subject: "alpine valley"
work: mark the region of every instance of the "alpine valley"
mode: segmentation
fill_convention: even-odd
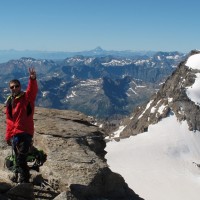
[[[4,103],[9,94],[8,81],[14,78],[18,79],[22,82],[22,87],[25,91],[28,78],[28,67],[34,67],[38,73],[39,90],[36,105],[40,107],[73,110],[79,111],[87,115],[93,116],[100,119],[106,119],[121,118],[130,114],[136,106],[147,101],[151,95],[157,91],[168,76],[176,69],[177,65],[186,55],[179,52],[140,52],[118,51],[106,51],[99,47],[93,50],[85,52],[77,52],[77,55],[73,54],[66,54],[66,59],[61,59],[64,54],[52,54],[40,54],[42,58],[22,57],[18,59],[12,59],[6,62],[0,64],[0,88],[1,90],[0,103]],[[43,59],[42,57],[54,58],[52,59]],[[40,56],[32,53],[31,55]]]

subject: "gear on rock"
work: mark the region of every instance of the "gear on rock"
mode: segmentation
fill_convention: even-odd
[[[29,168],[29,169],[34,170],[39,172],[39,167],[43,165],[47,158],[47,156],[44,152],[43,150],[39,150],[35,147],[32,147],[29,153],[28,152],[27,160]],[[9,170],[15,173],[17,173],[16,162],[16,158],[14,154],[10,155],[5,158],[5,165],[7,168]]]

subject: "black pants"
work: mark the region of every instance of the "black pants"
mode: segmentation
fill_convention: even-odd
[[[23,183],[28,182],[29,182],[30,175],[29,168],[27,164],[27,158],[30,147],[31,149],[32,143],[32,136],[28,134],[24,133],[22,134],[18,134],[13,137],[13,146],[16,157],[16,173],[20,174],[19,175],[19,182]]]

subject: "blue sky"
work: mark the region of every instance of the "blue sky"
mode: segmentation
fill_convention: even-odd
[[[106,50],[131,50],[135,51],[142,50],[176,51],[188,52],[193,49],[200,49],[200,0],[194,0],[187,1],[179,0],[87,0],[0,0],[0,50],[7,50],[11,49],[22,50],[63,51],[75,51],[90,50],[100,46]]]

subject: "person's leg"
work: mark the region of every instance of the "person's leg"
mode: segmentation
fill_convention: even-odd
[[[20,183],[29,182],[30,175],[29,168],[27,164],[27,156],[32,143],[32,137],[30,135],[26,134],[20,134],[16,136],[14,136],[18,138],[18,141],[16,142],[14,150],[15,150],[16,156],[17,169],[19,174],[19,181]]]
[[[15,155],[15,159],[14,164],[15,162],[15,168],[14,173],[11,179],[13,182],[18,182],[19,169],[19,165],[17,159],[18,161],[17,157],[18,159],[18,148],[17,146],[19,142],[19,140],[18,136],[14,136],[12,139],[12,147],[14,151]]]

